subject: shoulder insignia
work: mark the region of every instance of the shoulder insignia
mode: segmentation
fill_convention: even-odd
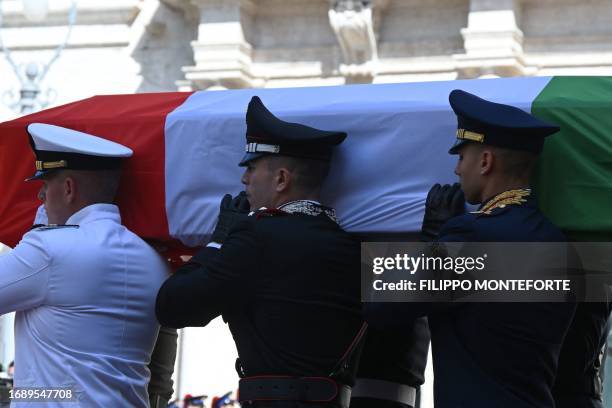
[[[504,209],[512,205],[521,205],[528,201],[524,198],[531,194],[530,189],[518,189],[516,190],[509,190],[499,194],[489,201],[479,210],[471,212],[472,214],[481,215],[493,215],[494,210]]]
[[[256,219],[272,217],[283,216],[289,215],[290,214],[282,210],[273,208],[268,209],[260,210],[255,213]]]
[[[71,228],[79,228],[79,225],[63,224],[62,225],[56,224],[50,224],[46,225],[35,225],[31,228],[41,231],[52,230],[56,229]]]

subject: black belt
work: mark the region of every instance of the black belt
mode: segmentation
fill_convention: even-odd
[[[327,377],[294,377],[272,376],[243,377],[239,382],[239,390],[238,395],[241,404],[246,403],[250,403],[255,406],[254,402],[292,401],[313,404],[319,404],[333,406],[340,408],[349,408],[351,389],[349,386],[337,383],[334,379]]]

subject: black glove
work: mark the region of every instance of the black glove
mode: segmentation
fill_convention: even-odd
[[[174,368],[177,351],[177,330],[165,327],[161,327],[150,360],[149,367],[151,375],[148,388],[150,408],[168,408],[168,402],[171,398],[173,394],[173,384],[172,376]]]
[[[235,222],[248,216],[250,209],[250,205],[244,191],[232,199],[231,194],[226,194],[221,201],[219,214],[217,224],[211,237],[211,242],[223,243]]]
[[[447,184],[443,186],[436,184],[430,189],[426,199],[425,211],[421,231],[421,239],[424,241],[431,241],[436,239],[442,226],[450,219],[454,217],[465,213],[465,201],[464,194],[458,183],[451,185]]]

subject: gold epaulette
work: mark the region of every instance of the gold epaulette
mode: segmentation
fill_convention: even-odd
[[[471,212],[473,214],[483,214],[490,215],[493,210],[500,208],[504,208],[509,205],[520,205],[528,201],[524,198],[527,197],[531,194],[531,189],[518,189],[514,190],[509,190],[499,194],[492,199],[487,202],[480,210]]]

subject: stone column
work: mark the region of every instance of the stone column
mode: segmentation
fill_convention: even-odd
[[[186,81],[179,81],[177,84],[181,90],[218,89],[229,89],[253,87],[253,76],[251,71],[252,61],[252,47],[248,40],[254,12],[254,6],[252,0],[191,0],[192,4],[196,6],[199,12],[198,39],[192,43],[194,54],[195,66],[183,67]]]
[[[519,0],[471,0],[467,27],[460,31],[464,39],[465,54],[454,55],[459,78],[464,78],[521,76],[534,74],[535,68],[526,67],[522,46],[523,42],[523,34],[519,27],[520,11],[520,5]]]

